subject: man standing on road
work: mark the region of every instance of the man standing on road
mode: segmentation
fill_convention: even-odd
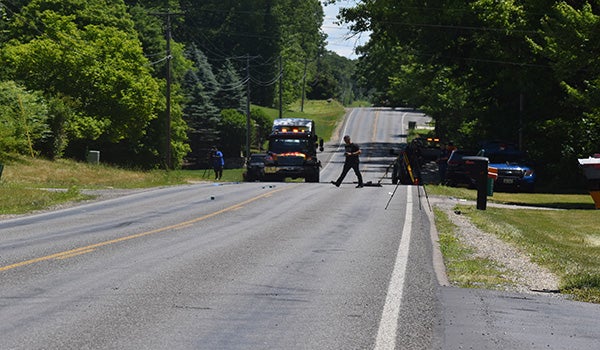
[[[359,156],[361,153],[359,146],[351,142],[350,136],[344,136],[345,148],[345,160],[343,170],[339,178],[335,181],[330,182],[337,187],[339,187],[349,170],[353,169],[358,179],[358,184],[356,188],[363,188],[363,181],[362,176],[359,170]]]

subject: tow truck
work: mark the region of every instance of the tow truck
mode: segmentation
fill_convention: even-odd
[[[274,120],[271,133],[268,138],[268,150],[265,158],[264,179],[268,180],[281,181],[288,177],[293,179],[304,178],[306,182],[319,182],[321,163],[317,157],[317,150],[323,152],[323,140],[318,138],[315,129],[315,123],[312,119],[294,118],[280,118]]]

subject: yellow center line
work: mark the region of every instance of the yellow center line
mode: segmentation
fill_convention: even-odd
[[[95,251],[95,249],[89,249],[85,250],[82,250],[68,254],[64,254],[54,258],[57,260],[67,259],[73,257],[80,255],[81,255]]]
[[[371,137],[371,142],[375,142],[376,140],[376,139],[378,128],[379,110],[377,110],[375,114],[375,119],[373,123],[373,129]]]
[[[260,199],[268,197],[275,193],[283,190],[285,188],[280,188],[270,192],[254,197],[237,204],[231,206],[197,218],[177,224],[164,227],[149,231],[139,233],[86,246],[49,255],[28,260],[0,267],[0,272],[10,270],[19,267],[30,265],[41,262],[56,259],[64,259],[92,252],[98,248],[151,235],[167,231],[181,229],[192,225],[198,222],[208,219],[226,212],[237,210],[250,203]]]
[[[376,137],[378,129],[377,127],[378,123],[379,115],[380,110],[376,110],[375,115],[375,119],[373,123],[373,128],[370,142],[374,143],[376,141]],[[371,159],[371,155],[369,154],[368,158],[367,156],[367,161],[370,161]],[[370,166],[366,166],[367,168]]]

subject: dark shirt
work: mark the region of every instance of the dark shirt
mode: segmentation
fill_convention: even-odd
[[[355,144],[353,143],[349,143],[351,144],[345,144],[345,153],[354,153],[360,150],[360,148]],[[354,154],[352,155],[346,155],[346,160],[344,161],[348,164],[352,164],[359,163],[359,156],[358,154]]]

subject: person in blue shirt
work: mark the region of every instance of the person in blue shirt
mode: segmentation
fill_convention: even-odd
[[[215,174],[215,180],[219,180],[222,178],[224,163],[224,159],[223,154],[222,152],[218,150],[217,146],[213,146],[211,151],[211,155],[212,163]]]

